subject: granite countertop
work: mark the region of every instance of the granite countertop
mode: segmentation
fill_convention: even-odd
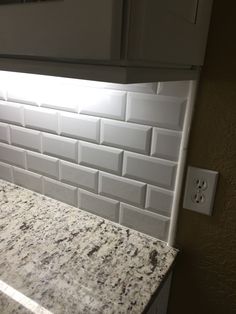
[[[154,293],[160,285],[174,261],[177,251],[163,242],[138,232],[108,221],[74,207],[65,204],[7,182],[0,180],[0,302],[1,314],[17,313],[71,313],[142,313]],[[21,305],[20,296],[17,303],[7,293],[13,288],[18,292],[27,300],[33,303],[35,309],[31,312]]]

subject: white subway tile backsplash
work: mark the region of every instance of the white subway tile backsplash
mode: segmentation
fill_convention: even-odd
[[[32,150],[39,152],[40,152],[41,148],[41,134],[39,131],[35,131],[24,128],[23,127],[11,126],[10,128],[11,140],[11,144]]]
[[[18,125],[23,125],[23,107],[22,105],[4,101],[0,101],[0,121],[6,122]]]
[[[82,142],[79,142],[79,164],[86,166],[103,170],[117,174],[120,174],[122,169],[122,161],[123,151],[119,149],[107,147],[102,146],[94,144]]]
[[[56,158],[50,157],[45,155],[27,151],[26,157],[27,163],[27,169],[31,171],[39,173],[48,177],[54,178],[55,179],[59,179],[59,160]]]
[[[129,122],[133,122],[147,125],[173,129],[182,129],[183,120],[184,116],[184,112],[186,101],[184,98],[180,98],[167,96],[154,95],[133,93],[128,93],[127,105],[126,120]]]
[[[32,190],[39,193],[42,193],[42,176],[39,175],[25,170],[14,167],[13,168],[13,179],[15,184],[19,185]]]
[[[120,223],[125,226],[132,228],[149,235],[160,239],[167,242],[167,237],[169,225],[169,219],[166,217],[152,213],[126,204],[121,204],[120,213]]]
[[[51,197],[60,201],[76,207],[77,207],[77,188],[71,186],[54,180],[48,178],[44,178],[43,180],[44,188],[44,194],[49,197]]]
[[[0,179],[2,179],[7,181],[12,182],[12,167],[10,165],[0,162]]]
[[[91,141],[97,143],[99,142],[99,130],[100,126],[99,123],[100,119],[83,115],[74,114],[66,113],[61,113],[59,117],[60,125],[60,135],[76,138],[83,140]]]
[[[73,162],[77,162],[77,140],[70,139],[68,138],[50,134],[43,133],[42,140],[42,152],[45,154],[49,155],[63,159]]]
[[[182,129],[185,116],[185,109],[189,104],[188,97],[192,97],[190,81],[130,84],[126,85],[19,73],[0,72],[0,123],[0,177],[72,205],[122,224],[166,241],[167,237],[175,193],[175,180],[177,168],[180,162],[180,147],[183,134]]]
[[[172,131],[168,130],[154,128],[153,131],[152,146],[151,151],[151,155],[157,157],[171,160],[176,161],[178,160],[180,146],[181,140],[181,132]]]
[[[99,193],[102,195],[132,204],[142,207],[144,206],[145,195],[146,191],[146,184],[125,178],[105,173],[100,172],[99,177]]]
[[[148,154],[150,149],[151,127],[135,124],[123,122],[108,120],[101,120],[101,143],[106,145],[115,146],[120,148],[138,152],[144,154]]]
[[[124,163],[123,172],[124,176],[134,179],[152,184],[170,189],[173,189],[174,187],[176,168],[176,163],[155,158],[138,154],[128,152],[124,152]]]
[[[105,197],[101,196],[79,189],[78,196],[78,208],[83,209],[92,213],[113,221],[118,222],[119,220],[119,202]]]
[[[29,106],[25,106],[24,110],[25,120],[25,126],[31,128],[40,130],[52,133],[58,133],[58,115],[56,111],[54,110],[41,108],[37,108]]]
[[[0,160],[9,164],[25,168],[25,151],[22,149],[5,144],[1,143],[0,144]]]
[[[10,136],[9,127],[8,125],[4,123],[0,123],[0,141],[2,142],[9,143],[10,141]]]
[[[147,188],[146,204],[145,208],[149,209],[151,211],[161,214],[161,215],[170,216],[172,207],[173,197],[173,191],[166,190],[155,186],[148,185]]]
[[[84,91],[84,97],[81,97],[81,103],[79,109],[80,114],[85,114],[95,116],[103,117],[120,120],[125,120],[126,93],[125,92],[105,90],[98,90],[100,89],[89,90],[89,89]]]
[[[82,166],[62,161],[60,162],[61,176],[61,181],[62,181],[69,184],[77,186],[90,191],[97,192],[98,186],[98,170],[92,169]]]
[[[161,95],[170,96],[175,95],[175,97],[183,97],[187,98],[189,92],[190,82],[188,81],[171,81],[169,82],[160,82],[158,83],[157,94]]]

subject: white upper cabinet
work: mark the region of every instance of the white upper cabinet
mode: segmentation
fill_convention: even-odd
[[[0,4],[0,69],[4,69],[83,78],[119,82],[133,82],[176,79],[191,79],[194,72],[194,68],[203,64],[212,4],[212,0],[83,0],[31,1],[14,0],[23,3]],[[2,3],[15,1],[13,0],[3,0]]]

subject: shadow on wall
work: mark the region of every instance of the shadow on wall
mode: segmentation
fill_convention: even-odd
[[[169,306],[168,314],[212,314],[231,314],[236,313],[236,241],[235,233],[236,223],[236,120],[236,52],[235,33],[236,26],[235,17],[236,3],[232,0],[225,3],[220,0],[215,0],[210,30],[206,60],[201,79],[199,93],[197,99],[195,115],[191,134],[188,161],[189,165],[220,171],[220,178],[212,218],[183,209],[180,212],[176,245],[183,251],[178,260],[174,278]]]

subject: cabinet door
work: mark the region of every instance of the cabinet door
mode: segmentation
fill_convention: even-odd
[[[199,65],[203,64],[205,50],[212,3],[212,0],[130,0],[129,40],[128,49],[128,59],[132,61],[149,62],[154,63],[184,65]]]
[[[15,56],[27,56],[65,59],[84,60],[111,60],[120,58],[122,15],[123,0],[69,0],[47,1],[43,0],[38,2],[0,5],[0,55]]]

